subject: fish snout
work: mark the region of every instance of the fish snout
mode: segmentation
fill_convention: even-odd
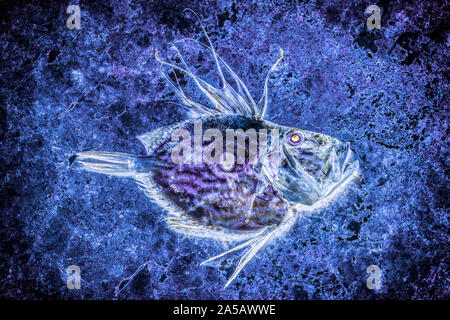
[[[351,146],[350,142],[344,142],[343,145],[341,149],[340,164],[340,168],[341,174],[342,176],[346,176],[351,174],[356,170],[359,168],[359,163],[355,154],[351,148]]]
[[[354,171],[358,165],[358,162],[355,155],[350,146],[350,142],[335,142],[331,148],[329,155],[322,168],[322,172],[328,175],[333,181],[337,182]]]

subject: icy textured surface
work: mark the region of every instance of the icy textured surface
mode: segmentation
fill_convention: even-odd
[[[450,298],[448,274],[448,71],[448,13],[435,0],[406,5],[399,1],[379,1],[382,11],[381,31],[369,32],[365,26],[367,1],[308,1],[304,4],[291,4],[280,1],[194,2],[171,1],[111,1],[111,5],[81,3],[81,31],[66,28],[66,3],[38,5],[2,2],[0,25],[1,58],[0,79],[0,164],[1,186],[0,296],[12,298],[153,299],[309,299]],[[181,237],[168,229],[162,220],[163,210],[151,203],[132,181],[79,171],[70,165],[75,152],[91,149],[144,154],[144,148],[134,136],[185,119],[186,112],[168,101],[176,101],[172,90],[159,75],[159,67],[152,55],[152,47],[164,52],[169,42],[184,37],[198,37],[201,31],[198,22],[181,10],[191,7],[204,19],[218,52],[246,82],[255,98],[260,96],[265,74],[277,56],[279,46],[285,50],[285,58],[271,81],[271,100],[266,118],[277,123],[323,133],[351,142],[362,166],[363,182],[360,186],[353,185],[334,202],[307,220],[300,220],[285,237],[269,244],[248,264],[229,289],[222,288],[237,262],[238,255],[226,257],[216,268],[199,266],[200,262],[229,248],[228,244]],[[80,266],[82,273],[82,290],[67,290],[65,269],[72,264]],[[381,290],[375,291],[366,288],[367,266],[377,264],[383,272]],[[199,74],[212,77],[213,69],[200,69]]]

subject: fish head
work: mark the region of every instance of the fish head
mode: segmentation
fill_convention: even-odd
[[[291,203],[312,206],[320,201],[333,195],[354,177],[358,175],[359,164],[349,142],[343,142],[327,135],[289,127],[281,127],[278,142],[276,147],[272,144],[265,166],[266,175],[285,200]]]

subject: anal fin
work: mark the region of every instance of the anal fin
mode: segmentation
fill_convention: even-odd
[[[272,225],[266,227],[258,234],[253,238],[225,252],[211,258],[201,263],[201,265],[205,264],[216,259],[246,247],[248,247],[242,256],[235,270],[232,275],[228,280],[224,288],[228,287],[228,286],[236,277],[244,267],[271,237],[272,233],[275,229],[277,225]]]

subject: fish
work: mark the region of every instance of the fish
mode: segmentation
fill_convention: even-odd
[[[262,96],[258,102],[253,99],[244,83],[231,68],[216,52],[203,24],[199,18],[208,45],[193,39],[184,39],[179,41],[192,41],[204,47],[211,54],[221,82],[217,87],[194,74],[175,43],[170,46],[177,56],[178,64],[161,58],[158,51],[154,50],[155,59],[160,63],[162,76],[169,82],[189,113],[188,119],[168,126],[158,128],[137,137],[145,147],[147,155],[136,155],[118,152],[86,151],[76,153],[76,161],[84,170],[114,176],[134,179],[138,185],[149,198],[166,211],[165,220],[169,228],[176,232],[188,236],[240,243],[229,250],[203,261],[203,265],[237,251],[244,250],[233,273],[224,286],[228,287],[244,267],[268,241],[279,237],[287,232],[296,220],[306,212],[325,205],[339,193],[350,181],[359,176],[359,163],[348,142],[343,142],[327,135],[293,127],[279,125],[264,119],[268,104],[268,88],[269,78],[285,54],[280,47],[280,55],[266,74]],[[185,93],[175,77],[168,77],[167,69],[186,75],[203,95],[208,103],[196,101]]]

